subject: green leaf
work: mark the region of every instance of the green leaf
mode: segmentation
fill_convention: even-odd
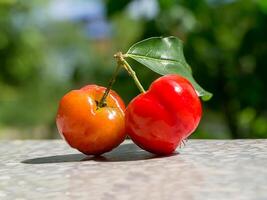
[[[194,87],[198,94],[204,101],[209,100],[212,96],[212,94],[206,91],[193,79],[191,67],[187,63],[184,56],[183,51],[183,42],[179,39],[175,37],[171,36],[172,37],[153,37],[139,42],[130,47],[130,48],[125,55],[133,59],[154,71],[155,72],[162,75],[171,74],[178,74],[188,79]]]

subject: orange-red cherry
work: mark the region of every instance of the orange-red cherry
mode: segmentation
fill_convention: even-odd
[[[66,94],[60,101],[56,119],[57,128],[62,137],[66,140],[69,145],[83,153],[89,155],[99,155],[109,151],[118,146],[125,138],[125,123],[124,114],[125,106],[122,100],[112,89],[106,99],[106,105],[103,107],[97,107],[106,89],[103,87],[95,85],[88,85],[78,90],[73,90]]]

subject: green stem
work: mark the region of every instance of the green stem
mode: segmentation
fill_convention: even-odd
[[[133,79],[136,85],[140,91],[141,93],[145,93],[145,91],[142,85],[137,77],[135,72],[131,67],[128,62],[124,59],[125,56],[120,52],[117,53],[113,56],[117,59],[118,65],[122,65],[127,71],[129,74]]]
[[[98,108],[105,107],[106,105],[106,99],[108,95],[109,94],[112,87],[116,80],[116,78],[120,69],[121,66],[118,62],[118,64],[113,75],[112,76],[112,77],[109,82],[108,86],[105,91],[101,99],[98,104]]]
[[[132,78],[133,78],[136,85],[141,93],[145,93],[145,91],[142,85],[137,77],[135,72],[131,67],[128,62],[124,59],[122,60],[124,61],[122,61],[124,65],[124,66]]]
[[[106,99],[108,96],[113,85],[114,84],[119,71],[122,66],[126,69],[129,74],[133,79],[136,85],[140,91],[141,93],[145,93],[145,91],[142,85],[138,79],[135,72],[124,58],[124,56],[120,51],[113,56],[117,59],[117,66],[113,75],[110,81],[109,82],[108,86],[105,91],[102,97],[97,106],[97,108],[105,107],[106,105]]]

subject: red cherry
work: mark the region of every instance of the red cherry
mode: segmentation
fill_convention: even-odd
[[[135,97],[129,104],[126,110],[126,131],[134,142],[143,149],[155,154],[166,155],[173,153],[179,144],[191,134],[197,127],[201,119],[202,111],[201,103],[197,94],[191,84],[188,80],[178,75],[165,75],[152,83],[148,91]]]

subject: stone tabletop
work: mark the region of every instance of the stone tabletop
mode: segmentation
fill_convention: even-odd
[[[178,199],[185,200],[231,199],[238,200],[267,200],[267,140],[189,140],[184,148],[178,148],[176,153],[168,157],[157,157],[140,149],[129,141],[124,142],[119,148],[98,158],[86,156],[69,147],[61,140],[45,141],[0,141],[0,200],[57,199],[63,200],[82,199],[96,199],[104,200],[115,199],[130,200],[134,199],[155,200],[161,199],[166,200]]]

